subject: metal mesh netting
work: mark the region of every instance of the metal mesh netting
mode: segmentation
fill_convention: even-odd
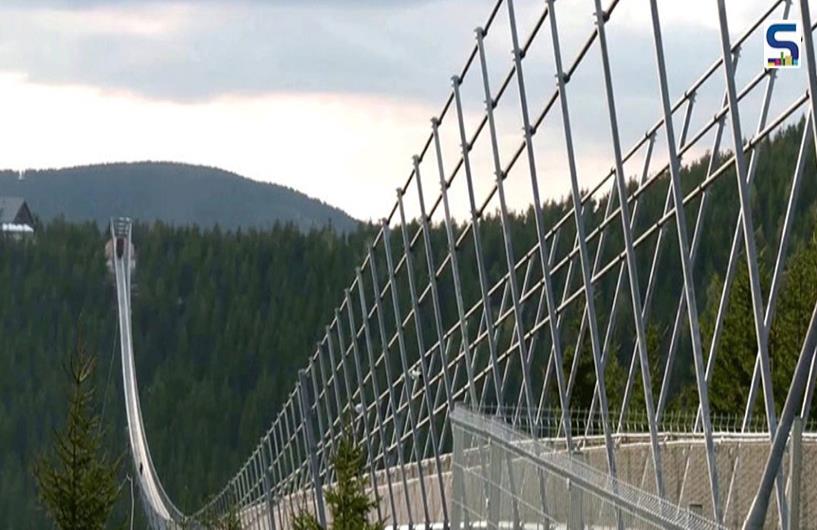
[[[627,528],[638,529],[669,528],[718,529],[723,527],[696,514],[621,481],[583,462],[580,456],[567,453],[544,440],[535,439],[497,419],[459,408],[451,415],[454,438],[453,467],[452,524],[454,528]]]

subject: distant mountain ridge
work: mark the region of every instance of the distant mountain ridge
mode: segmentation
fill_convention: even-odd
[[[60,169],[28,170],[21,181],[16,171],[0,171],[0,196],[20,196],[26,200],[34,214],[45,221],[61,216],[70,221],[95,221],[103,225],[113,216],[128,216],[147,222],[159,220],[174,225],[219,226],[226,229],[247,228],[268,228],[277,222],[293,224],[304,230],[330,225],[341,233],[353,230],[359,223],[343,211],[297,191],[280,185],[255,181],[218,168],[168,162],[133,162],[82,166]]]

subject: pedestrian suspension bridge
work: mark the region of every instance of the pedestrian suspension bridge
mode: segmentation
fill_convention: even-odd
[[[772,0],[743,27],[734,27],[722,0],[713,9],[720,54],[695,58],[701,74],[690,86],[673,87],[661,16],[668,2],[645,1],[651,69],[637,72],[641,85],[658,96],[657,115],[633,136],[632,117],[616,111],[624,78],[612,75],[625,64],[608,33],[626,34],[627,21],[618,14],[630,0],[543,1],[522,17],[511,0],[497,0],[475,33],[475,43],[416,156],[363,261],[354,271],[313,354],[269,427],[259,425],[259,443],[230,481],[195,513],[181,513],[166,494],[152,462],[140,407],[131,326],[131,221],[117,218],[111,225],[129,442],[144,511],[153,529],[226,528],[231,519],[247,529],[290,530],[296,513],[311,512],[324,527],[332,522],[323,494],[335,479],[330,455],[348,424],[366,451],[366,485],[377,506],[373,513],[388,528],[414,529],[817,528],[817,433],[808,420],[816,385],[817,305],[811,316],[781,402],[775,399],[768,335],[782,291],[799,288],[783,281],[792,231],[800,222],[797,205],[803,181],[814,174],[817,70],[808,0]],[[745,333],[756,341],[756,360],[743,415],[715,416],[710,407],[711,376],[718,365],[730,365],[730,350],[719,345],[737,270],[747,269],[753,319]],[[792,158],[777,239],[771,243],[771,281],[761,281],[751,193],[753,180],[762,178],[763,140],[800,118],[805,120],[796,159]],[[711,330],[703,333],[700,302],[705,287],[695,274],[703,257],[699,250],[715,186],[729,186],[739,206],[722,247],[730,248]],[[741,57],[742,48],[761,41],[768,20],[799,19],[803,33],[797,74],[766,68],[759,57]],[[596,175],[582,175],[571,121],[586,100],[570,97],[591,91],[603,112],[594,117],[595,128],[609,133],[610,170]],[[658,293],[678,300],[660,352],[651,352],[647,330],[655,314],[653,303]],[[544,218],[543,195],[551,195],[554,152],[562,162],[557,182],[569,190],[570,206],[559,218]],[[667,407],[680,373],[693,374],[696,407],[684,415]],[[532,245],[513,234],[511,219],[522,189],[537,232]],[[499,217],[502,255],[501,266],[486,267],[486,217]],[[623,360],[627,380],[622,399],[610,400],[605,377],[612,354]],[[584,34],[559,22],[562,9],[584,9],[592,20]],[[705,176],[693,186],[682,181],[682,163],[705,155]],[[590,376],[596,389],[588,403],[575,403],[577,379]],[[644,219],[639,203],[658,194],[664,213]],[[548,68],[546,88],[530,89],[526,71]],[[518,126],[511,142],[500,127],[510,116]],[[592,360],[592,375],[579,370],[581,358]],[[512,51],[499,62],[492,46]],[[476,279],[477,290],[464,288],[464,276]],[[706,106],[705,91],[717,93],[714,106]]]

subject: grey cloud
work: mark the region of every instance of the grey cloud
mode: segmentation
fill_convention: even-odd
[[[133,92],[146,97],[182,101],[199,101],[227,94],[259,94],[279,92],[335,92],[419,99],[440,105],[449,92],[449,75],[458,72],[473,44],[473,27],[483,23],[491,3],[468,0],[417,0],[409,3],[383,0],[351,0],[359,9],[340,8],[341,1],[317,0],[312,2],[244,0],[207,0],[187,5],[190,11],[181,26],[157,35],[86,32],[73,27],[44,26],[25,9],[0,8],[0,69],[17,71],[40,83],[77,84]],[[609,32],[622,128],[632,135],[640,135],[657,115],[658,106],[651,38],[648,32],[617,31],[615,16]],[[678,27],[665,33],[672,89],[678,95],[718,54],[716,33],[701,35],[700,28]],[[602,84],[595,46],[577,75],[585,79],[569,85],[576,129],[606,142],[606,129],[598,127]],[[534,110],[552,92],[554,81],[547,31],[543,31],[525,62],[529,99]],[[511,64],[505,19],[498,15],[496,37],[489,36],[489,61],[495,90]],[[586,28],[562,34],[566,63],[593,28],[589,15]],[[542,4],[539,0],[519,0],[520,32],[525,35]],[[139,6],[141,15],[152,11],[136,0],[81,0],[70,5]],[[482,101],[479,89],[471,93],[467,110],[480,110]],[[34,0],[39,5],[57,6],[70,3],[66,0]],[[761,63],[749,57],[744,61],[751,66]],[[714,106],[721,94],[715,93]]]
[[[398,0],[370,0],[195,0],[195,3],[191,0],[6,0],[3,5],[7,6],[33,8],[50,8],[80,10],[95,7],[111,7],[153,4],[155,5],[175,3],[219,4],[223,5],[252,4],[269,7],[282,6],[338,6],[351,7],[372,6],[388,8],[395,7],[400,4],[404,5],[419,4],[438,2],[443,0]]]
[[[459,38],[483,16],[481,6],[467,6],[467,0],[438,1],[439,18],[422,21],[423,1],[384,9],[385,1],[355,0],[357,6],[382,6],[375,9],[354,9],[331,7],[332,2],[319,2],[317,7],[276,5],[248,0],[226,8],[215,1],[189,6],[192,15],[181,28],[162,35],[118,34],[77,31],[69,27],[40,27],[35,16],[18,9],[0,19],[0,69],[24,72],[34,82],[83,84],[132,91],[148,97],[177,100],[199,100],[229,93],[249,94],[288,91],[318,91],[389,94],[422,98],[441,94],[433,87],[443,85],[459,65],[470,42]],[[86,5],[135,5],[128,1],[84,0]],[[469,20],[460,33],[449,28],[453,20]],[[41,0],[42,4],[57,5],[60,0]]]

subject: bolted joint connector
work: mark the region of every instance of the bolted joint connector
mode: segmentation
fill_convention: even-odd
[[[461,85],[462,81],[459,75],[452,75],[451,78],[452,85],[457,87]]]
[[[520,48],[517,48],[510,51],[515,60],[521,60],[525,58],[526,54],[525,50]]]
[[[398,199],[402,198],[403,194],[403,191],[401,187],[398,187],[395,189],[396,195],[398,198]]]
[[[438,117],[432,117],[430,121],[433,128],[437,128],[440,126],[441,122]]]
[[[740,56],[742,52],[742,48],[739,44],[734,50],[732,53],[734,60],[737,60]]]
[[[474,29],[475,34],[478,39],[483,39],[486,34],[486,33],[483,27],[479,26]]]
[[[416,155],[412,155],[412,162],[414,166],[415,166],[419,165],[420,161],[421,161],[420,156],[415,154]]]

